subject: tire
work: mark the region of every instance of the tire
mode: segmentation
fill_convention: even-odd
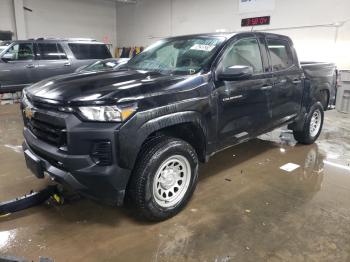
[[[128,194],[130,198],[140,212],[142,216],[151,221],[160,221],[165,220],[175,215],[183,209],[190,199],[195,189],[198,178],[198,158],[196,153],[192,146],[183,140],[163,136],[146,143],[143,147],[132,175],[128,190]]]
[[[318,102],[313,105],[310,109],[305,121],[304,126],[302,131],[293,131],[294,138],[298,142],[302,144],[312,144],[316,141],[320,134],[323,126],[324,117],[324,113],[323,106]]]

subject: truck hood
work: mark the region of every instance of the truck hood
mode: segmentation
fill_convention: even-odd
[[[121,70],[123,71],[95,72],[79,73],[54,77],[37,83],[29,87],[25,90],[28,97],[32,99],[50,103],[74,105],[89,104],[104,104],[120,102],[124,102],[128,100],[136,100],[151,96],[158,95],[164,93],[170,93],[176,91],[180,86],[190,88],[198,84],[198,76],[185,76],[163,75],[159,73],[151,72],[128,70]],[[193,84],[188,85],[189,81]]]

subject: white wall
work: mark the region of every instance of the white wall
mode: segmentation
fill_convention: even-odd
[[[136,4],[117,4],[117,27],[118,43],[119,47],[124,46],[138,46],[147,45],[153,42],[155,40],[149,40],[150,36],[158,36],[158,38],[169,36],[171,23],[170,0],[146,0],[144,1],[140,1]],[[118,23],[122,23],[119,26]]]
[[[24,5],[34,11],[32,12],[25,11],[26,30],[28,37],[32,38],[41,37],[82,37],[93,38],[102,41],[107,38],[115,47],[116,41],[116,14],[115,3],[111,1],[91,0],[25,0]]]
[[[55,37],[68,37],[91,38],[101,41],[106,40],[115,47],[116,45],[116,5],[114,1],[92,0],[23,0],[23,5],[33,11],[24,11],[24,21],[25,27],[23,31],[25,36],[19,38]],[[13,0],[0,0],[0,30],[7,30],[16,31],[13,4]]]
[[[339,28],[336,42],[336,26],[322,27],[315,27],[299,29],[285,29],[272,32],[285,34],[291,36],[294,41],[301,60],[335,61],[340,68],[350,68],[350,1],[346,0],[295,0],[291,1],[277,0],[273,11],[268,11],[253,13],[240,14],[238,10],[238,0],[138,0],[137,4],[123,5],[117,4],[117,24],[118,46],[137,46],[142,45],[146,46],[162,37],[192,33],[213,32],[218,29],[225,29],[229,31],[236,31],[249,30],[240,27],[241,18],[265,15],[271,15],[271,25],[255,28],[261,30],[330,24],[349,19],[348,23]]]
[[[15,32],[15,28],[14,13],[13,4],[12,0],[0,0],[0,30],[3,31],[10,31]]]

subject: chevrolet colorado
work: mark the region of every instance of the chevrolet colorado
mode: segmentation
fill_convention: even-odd
[[[309,63],[302,68],[299,62],[291,39],[285,36],[267,33],[248,32],[233,34],[209,34],[174,37],[159,41],[132,59],[122,68],[116,71],[77,73],[45,80],[24,89],[21,105],[24,122],[24,139],[23,148],[27,166],[39,178],[43,178],[45,174],[53,178],[59,183],[67,185],[83,195],[113,205],[122,205],[127,195],[146,218],[157,221],[164,220],[178,213],[188,202],[196,186],[198,177],[198,163],[208,161],[210,156],[223,149],[248,140],[283,125],[288,125],[297,141],[304,144],[311,144],[319,137],[322,128],[324,112],[334,97],[332,89],[336,81],[336,69],[333,64]]]

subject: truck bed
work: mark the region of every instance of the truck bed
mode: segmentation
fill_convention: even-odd
[[[337,71],[335,63],[320,62],[316,62],[306,61],[300,63],[305,75],[306,79],[310,81],[310,86],[313,91],[316,92],[323,90],[328,90],[329,94],[329,98],[328,107],[335,105],[336,92],[337,76]]]

